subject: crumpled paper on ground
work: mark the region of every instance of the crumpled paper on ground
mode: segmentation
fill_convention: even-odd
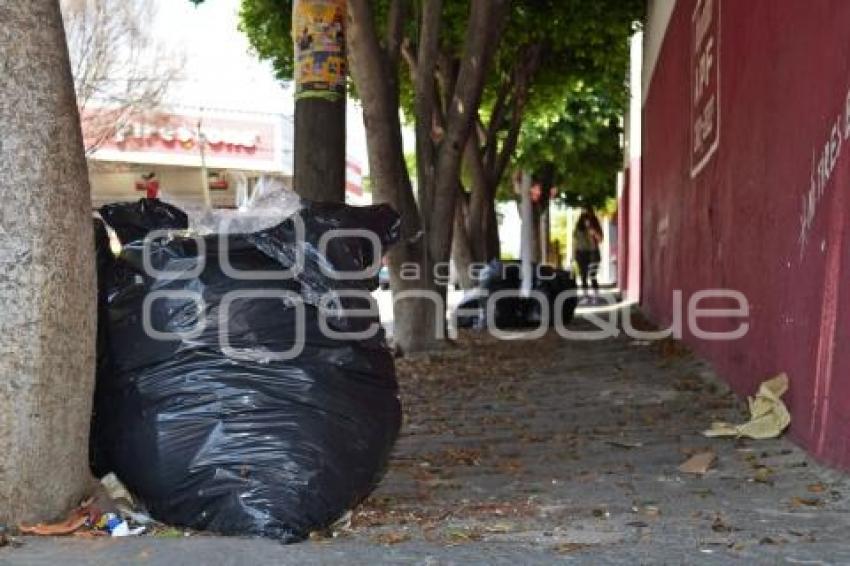
[[[762,383],[755,397],[749,397],[748,401],[751,418],[748,422],[736,425],[722,422],[714,422],[710,429],[703,432],[703,435],[710,437],[726,436],[745,437],[757,439],[777,438],[791,422],[791,416],[781,398],[788,389],[788,376],[784,372],[775,377]]]

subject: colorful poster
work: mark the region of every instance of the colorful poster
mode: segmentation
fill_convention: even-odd
[[[293,12],[293,32],[295,47],[295,63],[296,99],[316,97],[334,100],[344,96],[346,91],[345,21],[346,7],[346,0],[295,0]]]

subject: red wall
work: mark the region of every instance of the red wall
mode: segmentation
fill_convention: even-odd
[[[825,462],[850,470],[850,292],[839,285],[850,276],[850,235],[847,230],[850,182],[850,97],[850,0],[722,0],[720,7],[720,132],[718,149],[699,173],[691,177],[692,16],[697,0],[679,0],[670,22],[644,104],[642,215],[642,302],[648,314],[662,324],[672,321],[674,289],[682,289],[685,301],[701,288],[724,288],[742,291],[750,301],[750,330],[744,339],[724,342],[700,341],[686,332],[686,341],[708,358],[739,393],[751,394],[762,380],[784,370],[790,375],[791,389],[785,399],[792,411],[791,436]],[[717,320],[717,327],[735,327],[738,321]],[[824,165],[818,171],[818,163],[825,152]]]

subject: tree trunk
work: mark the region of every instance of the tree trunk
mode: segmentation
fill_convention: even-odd
[[[531,256],[533,262],[538,264],[542,262],[541,252],[542,248],[541,219],[541,207],[537,204],[532,205],[531,230],[532,240]]]
[[[454,211],[457,194],[457,181],[459,177],[461,161],[477,116],[488,68],[507,15],[508,2],[504,0],[472,0],[466,40],[450,106],[446,113],[446,133],[436,157],[433,198],[430,207],[422,212],[430,217],[426,225],[431,228],[427,234],[428,250],[433,262],[439,263],[448,261],[450,257]]]
[[[367,135],[367,147],[375,201],[391,204],[401,216],[401,242],[389,251],[388,255],[393,295],[394,322],[392,331],[395,347],[401,354],[436,349],[442,336],[428,329],[437,328],[437,320],[444,327],[444,311],[433,299],[437,293],[427,264],[420,218],[403,154],[397,78],[397,54],[382,50],[375,29],[369,0],[349,0],[349,49],[351,68],[362,102],[364,119]]]
[[[317,26],[312,17],[311,4],[318,4],[322,8],[326,7],[328,0],[294,0],[293,5],[293,36],[295,40],[296,82],[294,140],[294,166],[293,183],[295,191],[301,196],[316,201],[345,202],[346,156],[345,36],[344,26],[346,7],[346,0],[333,0],[339,17]],[[327,65],[328,74],[325,81],[304,81],[299,69],[301,56],[306,58],[307,64],[311,64],[316,45],[331,50],[332,57],[339,58],[336,66]],[[311,41],[302,41],[302,36],[308,36]]]
[[[540,221],[540,253],[541,263],[550,263],[550,241],[551,237],[550,228],[550,215],[549,202],[547,199],[546,205],[541,208]]]
[[[470,200],[466,226],[470,245],[474,261],[484,263],[500,258],[500,244],[498,228],[498,219],[496,211],[496,202],[495,198],[482,199]]]
[[[496,203],[494,198],[487,203],[487,211],[485,217],[485,226],[486,230],[484,236],[486,244],[485,249],[485,258],[483,261],[489,261],[501,258],[500,240],[498,228],[498,218],[496,210]]]
[[[486,232],[488,228],[487,207],[495,202],[490,196],[490,189],[482,158],[480,146],[480,139],[476,131],[469,138],[465,151],[464,159],[471,178],[471,192],[466,226],[473,257],[477,262],[486,262],[493,258],[488,256]]]
[[[382,48],[375,28],[371,5],[368,0],[349,0],[349,48],[352,70],[363,105],[371,174],[374,182],[376,201],[391,203],[402,216],[402,241],[389,255],[395,314],[394,338],[397,347],[406,353],[440,347],[445,326],[445,288],[435,286],[434,268],[450,259],[460,161],[482,94],[487,67],[507,13],[507,0],[472,0],[467,36],[449,108],[445,117],[445,131],[435,148],[429,134],[438,112],[435,95],[435,48],[438,44],[439,0],[430,0],[423,5],[424,24],[420,30],[420,61],[411,61],[415,74],[417,124],[420,134],[416,144],[422,203],[417,207],[404,161],[398,107],[398,59],[400,19],[392,16],[399,13],[400,0],[394,0],[390,8],[386,50]]]
[[[487,127],[479,121],[477,131],[472,135],[464,153],[464,158],[472,179],[472,192],[469,217],[467,225],[474,257],[479,261],[486,262],[500,257],[500,246],[495,201],[497,190],[518,142],[524,112],[529,96],[529,91],[542,54],[542,45],[537,42],[524,46],[511,74],[500,86]],[[504,138],[500,140],[505,124],[507,128]]]
[[[471,276],[470,271],[470,267],[475,260],[474,260],[466,224],[466,213],[465,209],[467,208],[466,197],[462,196],[457,202],[454,220],[454,230],[452,248],[452,258],[455,270],[457,284],[463,289],[470,289],[475,286],[475,282]]]
[[[0,373],[0,523],[12,524],[57,518],[79,502],[91,486],[88,459],[88,444],[94,379],[96,299],[90,191],[71,72],[58,3],[54,0],[0,0],[0,137]]]

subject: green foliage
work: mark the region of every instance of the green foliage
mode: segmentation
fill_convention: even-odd
[[[245,34],[260,59],[271,61],[277,78],[283,81],[292,80],[294,68],[294,45],[291,32],[293,0],[242,0],[239,15],[239,30]]]
[[[615,191],[616,172],[622,168],[621,125],[628,99],[627,73],[629,61],[629,38],[635,30],[635,22],[642,20],[645,8],[644,0],[541,0],[534,2],[526,1],[534,5],[548,4],[548,8],[537,13],[536,17],[545,19],[540,25],[551,31],[546,35],[543,62],[536,75],[522,127],[520,140],[512,166],[537,172],[548,166],[554,166],[554,184],[559,190],[559,198],[568,204],[602,206]],[[521,40],[521,32],[508,30],[505,45],[514,45]],[[499,194],[503,198],[513,198],[513,187],[504,179]],[[511,33],[520,34],[511,40]],[[539,36],[543,31],[532,32]]]
[[[616,172],[622,165],[620,144],[621,120],[627,101],[628,38],[633,31],[634,23],[644,17],[645,0],[513,0],[509,19],[498,48],[484,94],[480,113],[485,120],[489,119],[500,85],[508,79],[529,45],[538,44],[542,47],[542,59],[531,86],[520,141],[511,166],[535,171],[549,162],[555,166],[555,183],[563,200],[573,204],[603,204],[614,190]],[[292,80],[294,54],[291,33],[292,0],[242,0],[239,27],[261,59],[271,61],[277,77],[282,80]],[[456,57],[463,51],[470,0],[445,0],[441,33],[441,48]],[[402,106],[407,116],[411,117],[412,87],[406,67],[402,66],[400,79]],[[389,0],[372,0],[379,34],[385,29]],[[405,32],[415,45],[421,0],[412,0],[413,10]],[[512,197],[513,190],[504,178],[501,197]],[[502,133],[503,140],[507,124],[500,124]],[[205,0],[188,0],[198,4]]]
[[[615,190],[616,172],[622,168],[621,132],[622,104],[618,96],[610,97],[590,89],[582,83],[577,83],[568,93],[562,107],[526,120],[523,128],[521,144],[515,157],[516,166],[536,172],[551,164],[554,170],[553,184],[559,189],[559,197],[568,204],[602,206]]]

